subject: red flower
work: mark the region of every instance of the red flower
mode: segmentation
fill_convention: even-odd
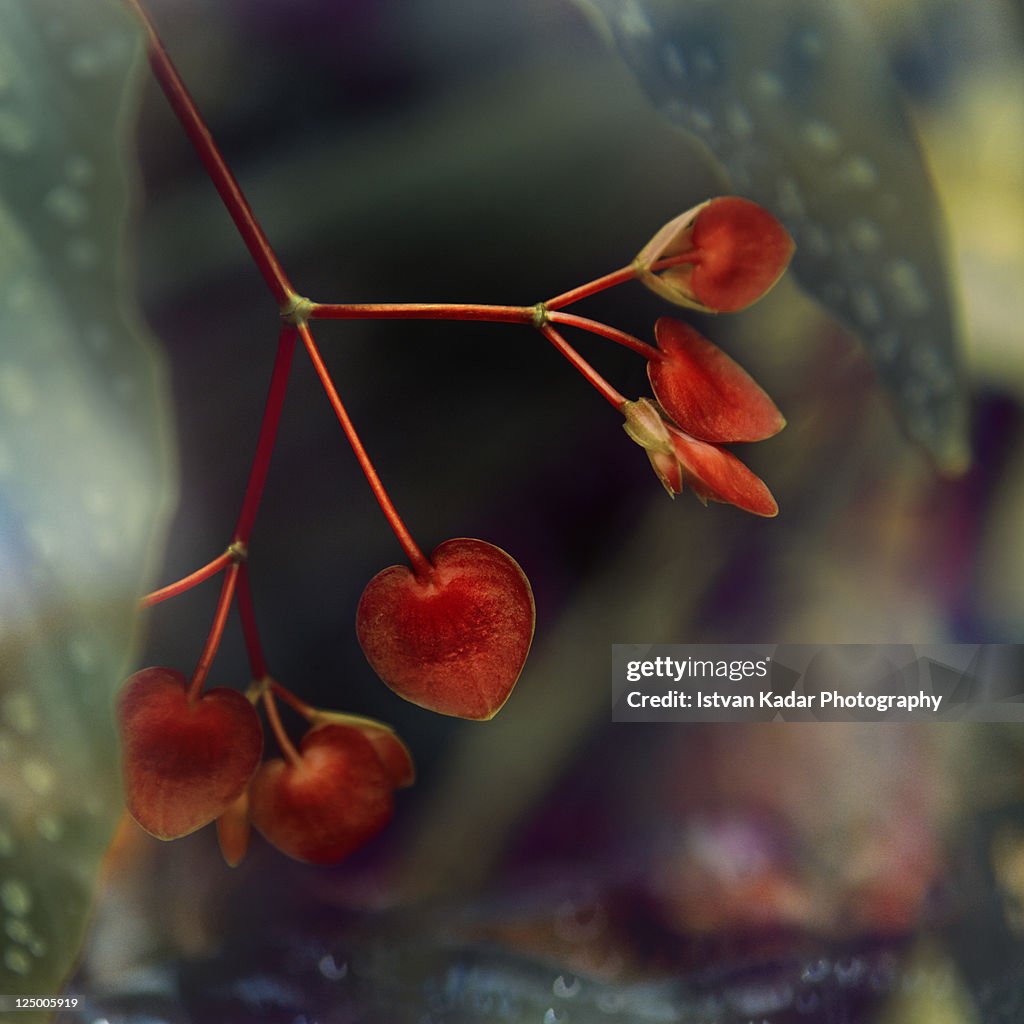
[[[688,324],[668,318],[660,318],[655,325],[655,335],[661,355],[649,361],[648,374],[654,394],[664,411],[690,435],[703,440],[719,443],[762,440],[779,432],[785,424],[784,418],[772,400],[748,374],[724,352]]]

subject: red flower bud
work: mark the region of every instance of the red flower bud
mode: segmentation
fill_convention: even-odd
[[[794,250],[793,240],[786,230],[770,213],[749,200],[730,196],[711,199],[693,208],[662,227],[640,253],[635,262],[637,276],[646,286],[673,303],[706,312],[734,312],[744,309],[763,296],[776,282],[785,270]]]

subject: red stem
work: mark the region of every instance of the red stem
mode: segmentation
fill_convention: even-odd
[[[635,277],[636,271],[635,267],[631,264],[566,292],[544,303],[548,310],[552,311],[560,309],[605,290],[629,281]]]
[[[310,319],[409,319],[498,322],[532,324],[536,315],[535,307],[478,304],[424,303],[383,303],[349,304],[312,303],[306,315]]]
[[[307,323],[299,324],[298,330],[321,383],[363,472],[380,507],[403,549],[417,577],[425,579],[433,572],[433,566],[415,542],[386,491],[360,439],[335,387]]]
[[[658,349],[627,333],[595,320],[573,314],[556,311],[549,313],[547,319],[551,322],[579,328],[612,341],[642,355],[649,360],[658,360],[663,358],[663,353]]]
[[[292,767],[300,766],[302,760],[301,756],[290,740],[281,723],[274,697],[271,691],[268,689],[263,691],[262,697],[269,722],[277,743],[285,758]]]
[[[190,703],[194,703],[198,698],[203,688],[210,668],[220,644],[234,594],[241,563],[234,561],[226,571],[210,631],[190,683],[187,696]]]
[[[234,534],[234,541],[247,546],[265,484],[282,411],[290,368],[296,345],[297,331],[293,326],[282,326],[254,459]]]
[[[254,611],[247,565],[241,564],[236,598],[252,679],[257,681],[265,678],[268,674],[267,664],[260,639]]]
[[[141,21],[148,36],[148,58],[155,77],[200,159],[279,306],[287,305],[296,294],[251,209],[242,191],[157,34],[154,26],[140,0],[126,0]]]
[[[216,558],[194,572],[143,597],[140,602],[140,607],[150,607],[186,592],[196,586],[215,575],[232,562],[236,556],[234,551],[228,549]]]
[[[273,692],[292,707],[292,708],[309,721],[313,721],[316,717],[317,713],[316,709],[299,698],[287,688],[275,680],[271,680],[270,685]]]
[[[546,323],[538,328],[544,335],[569,361],[607,401],[619,410],[627,400],[602,377],[564,338],[551,324]]]

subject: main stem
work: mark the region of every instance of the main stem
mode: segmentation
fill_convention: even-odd
[[[265,485],[283,407],[289,373],[296,345],[298,333],[295,327],[286,324],[280,331],[278,345],[255,454],[234,535],[235,542],[247,546]]]
[[[298,330],[325,392],[374,495],[381,509],[404,551],[417,577],[425,580],[433,571],[433,566],[416,543],[399,515],[369,457],[342,402],[316,344],[308,324],[304,322],[299,325]]]
[[[140,0],[125,0],[140,20],[148,36],[147,53],[153,73],[234,222],[251,255],[280,307],[288,305],[296,295],[267,238],[255,217],[238,183],[219,150],[206,124],[164,47],[149,16]]]

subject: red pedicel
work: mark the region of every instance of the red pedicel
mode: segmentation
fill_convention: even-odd
[[[249,810],[251,821],[264,837],[282,852],[298,860],[324,865],[337,863],[364,845],[386,826],[393,815],[393,779],[371,741],[356,727],[329,723],[308,731],[300,744],[300,757],[294,764],[278,757],[267,761],[258,770],[249,788]]]
[[[444,542],[431,553],[432,572],[421,578],[406,566],[392,566],[379,573],[367,586],[358,605],[356,626],[359,642],[370,664],[385,683],[403,698],[435,712],[479,721],[493,717],[506,701],[522,670],[532,639],[535,621],[534,599],[528,580],[517,563],[503,550],[478,539],[458,538]]]
[[[152,667],[137,672],[127,680],[118,700],[117,713],[123,745],[123,769],[127,807],[133,818],[150,834],[165,841],[189,834],[219,817],[247,787],[262,755],[263,736],[259,718],[249,701],[238,691],[220,688],[210,690],[190,702],[183,673],[168,668]]]

